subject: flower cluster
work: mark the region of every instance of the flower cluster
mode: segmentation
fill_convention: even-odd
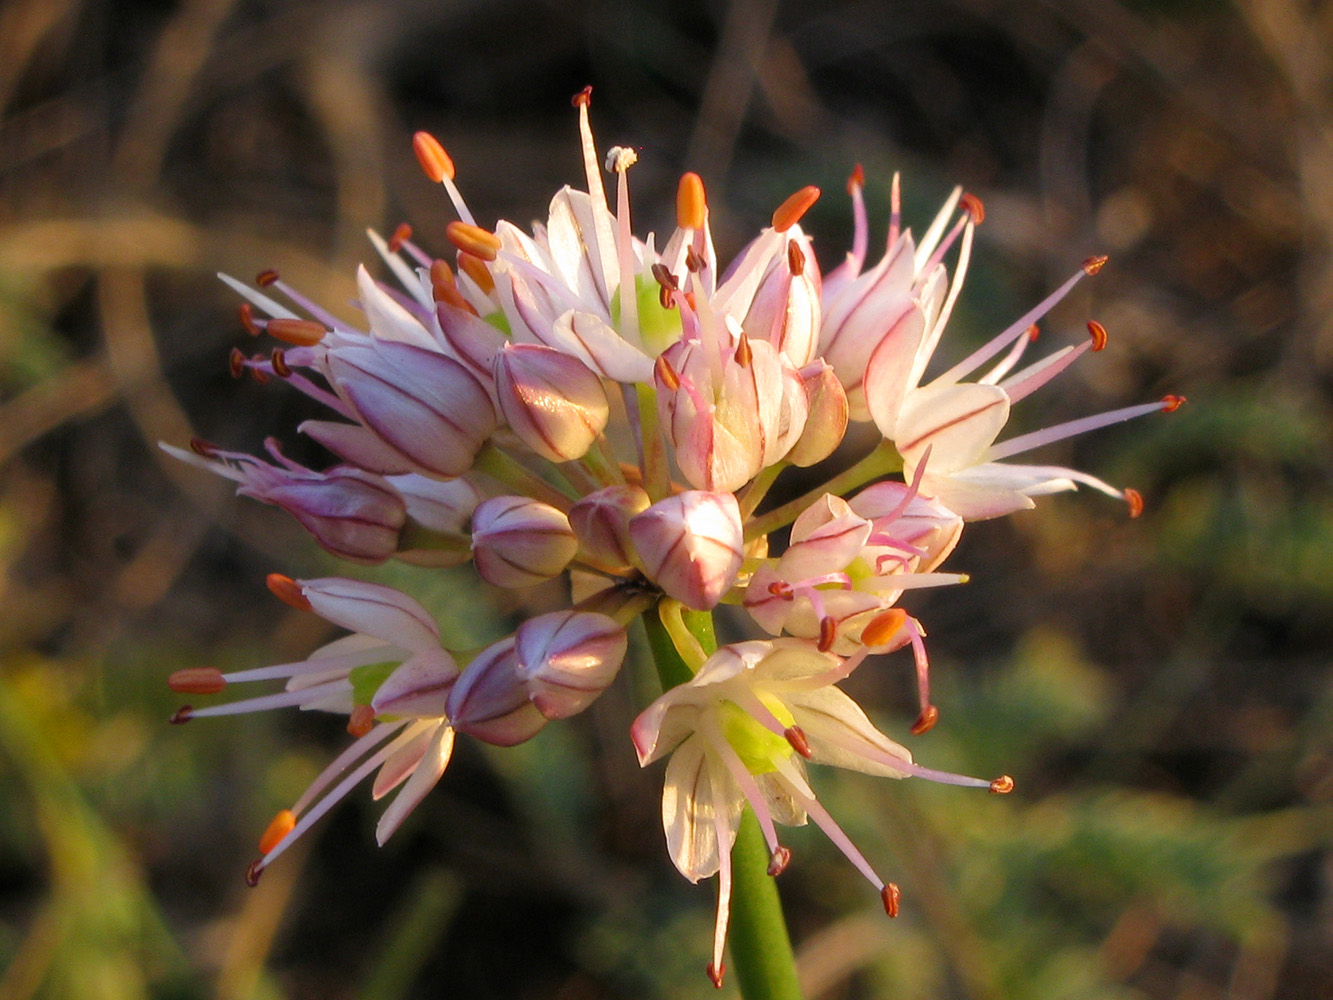
[[[277,596],[350,632],[301,661],[228,674],[196,667],[172,675],[174,690],[207,696],[242,682],[284,681],[283,691],[177,713],[176,720],[287,706],[342,713],[355,740],[265,832],[251,882],[345,793],[372,774],[375,799],[397,790],[376,831],[382,843],[443,775],[457,733],[508,746],[586,708],[620,672],[632,619],[647,614],[693,675],[646,707],[629,729],[643,766],[670,754],[661,809],[671,858],[691,882],[719,874],[719,903],[711,975],[720,983],[731,882],[730,855],[743,809],[753,808],[771,850],[771,875],[789,863],[776,826],[815,821],[897,912],[898,888],[882,879],[815,798],[806,762],[1008,792],[1013,782],[962,777],[922,767],[836,686],[871,655],[910,647],[920,691],[916,735],[934,726],[923,625],[898,605],[907,590],[964,583],[965,575],[940,570],[966,523],[1033,507],[1035,497],[1088,485],[1141,510],[1140,496],[1073,469],[1006,461],[1052,441],[1181,404],[1175,396],[1000,440],[1012,408],[1108,338],[1096,322],[1085,339],[1028,362],[1038,319],[1106,259],[1090,258],[1044,301],[964,359],[936,364],[943,334],[961,291],[983,209],[978,199],[956,190],[919,238],[901,226],[896,176],[884,255],[868,266],[869,230],[859,167],[848,182],[856,226],[851,252],[824,274],[800,221],[821,192],[811,186],[793,194],[727,268],[718,266],[702,179],[686,173],[678,189],[676,228],[662,241],[632,235],[627,178],[637,154],[619,146],[600,156],[589,127],[589,91],[576,97],[588,190],[560,189],[545,224],[479,226],[454,182],[454,164],[436,140],[419,132],[414,149],[427,176],[444,187],[458,217],[447,226],[454,266],[421,250],[406,227],[373,242],[396,284],[357,272],[361,325],[350,325],[268,271],[251,287],[233,279],[247,330],[282,343],[268,354],[232,353],[233,373],[283,381],[327,407],[333,419],[305,421],[298,429],[338,456],[323,472],[294,463],[270,440],[266,460],[201,442],[169,452],[238,482],[238,492],[286,509],[331,554],[369,565],[395,557],[428,567],[470,563],[489,586],[519,590],[567,577],[571,600],[478,652],[451,648],[426,609],[404,593],[351,579],[269,580]],[[765,499],[785,469],[819,464],[840,449],[850,423],[873,427],[874,444],[821,487],[778,506]],[[767,636],[707,650],[689,624],[722,604]],[[790,528],[784,550],[769,551],[772,534]]]

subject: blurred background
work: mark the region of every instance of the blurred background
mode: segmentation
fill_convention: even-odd
[[[280,713],[169,726],[168,672],[189,665],[238,668],[302,657],[330,634],[266,594],[263,575],[348,573],[402,585],[431,606],[460,647],[505,634],[518,610],[459,572],[337,566],[289,520],[157,451],[196,435],[249,452],[275,433],[295,457],[328,462],[293,432],[311,408],[290,389],[228,378],[228,350],[249,347],[219,269],[246,279],[270,266],[324,302],[348,302],[355,263],[373,257],[363,231],[411,221],[423,246],[441,248],[451,211],[415,166],[409,135],[421,127],[442,137],[480,221],[537,219],[559,184],[583,184],[570,95],[590,83],[599,144],[633,145],[636,231],[670,229],[675,178],[692,168],[706,179],[720,252],[729,257],[797,186],[825,189],[808,222],[825,268],[850,244],[846,174],[864,163],[874,245],[885,235],[891,172],[902,170],[907,218],[919,231],[956,182],[987,204],[971,275],[942,353],[951,361],[1023,312],[1095,251],[1112,258],[1043,324],[1045,343],[1076,342],[1088,317],[1110,329],[1111,345],[1017,411],[1019,429],[1177,392],[1191,399],[1183,411],[1050,448],[1045,455],[1142,490],[1148,507],[1139,521],[1096,493],[1049,498],[1035,512],[973,527],[950,563],[975,582],[909,604],[930,630],[941,724],[926,737],[906,738],[916,708],[905,656],[862,669],[850,686],[880,724],[928,765],[1017,778],[1007,799],[822,772],[815,788],[905,899],[898,921],[816,830],[790,832],[796,861],[781,881],[808,997],[902,1000],[1300,1000],[1333,996],[1333,683],[1333,499],[1329,495],[1330,378],[1333,366],[1333,6],[1294,0],[787,2],[450,2],[446,0],[6,0],[0,7],[0,997],[19,998],[683,998],[715,995],[704,974],[715,888],[686,884],[668,863],[658,819],[661,767],[639,773],[625,731],[652,684],[626,680],[581,718],[506,752],[463,739],[443,783],[386,848],[373,847],[374,806],[360,789],[249,891],[241,879],[260,831],[346,741],[337,719]]]

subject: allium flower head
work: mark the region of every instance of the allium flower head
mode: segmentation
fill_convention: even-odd
[[[370,239],[392,282],[356,272],[359,325],[347,323],[268,270],[251,287],[232,278],[246,331],[278,342],[265,354],[232,353],[231,372],[294,387],[328,411],[297,428],[338,459],[322,472],[288,461],[273,441],[266,461],[210,445],[167,451],[237,482],[239,492],[288,510],[330,554],[369,564],[396,557],[427,567],[465,563],[526,616],[481,650],[456,655],[425,609],[397,590],[342,579],[274,580],[277,594],[351,632],[302,661],[230,674],[195,667],[172,676],[178,691],[210,695],[242,681],[283,680],[284,691],[178,714],[177,720],[288,705],[345,714],[354,741],[265,835],[255,876],[345,793],[373,772],[375,798],[400,788],[377,829],[383,842],[443,774],[457,732],[507,747],[583,710],[619,676],[631,620],[647,615],[664,692],[629,727],[642,765],[668,755],[662,814],[671,859],[688,879],[721,877],[711,976],[719,983],[731,890],[731,850],[744,809],[755,811],[777,875],[790,860],[775,827],[814,819],[896,912],[899,899],[818,802],[806,773],[807,760],[891,778],[914,777],[1004,792],[1012,785],[924,769],[835,685],[873,655],[910,648],[920,701],[911,733],[924,734],[941,716],[930,695],[925,625],[909,611],[916,589],[965,583],[969,575],[943,568],[967,523],[1033,507],[1035,497],[1088,485],[1141,510],[1141,497],[1077,470],[1007,460],[1078,433],[1181,405],[1178,395],[1005,438],[1010,411],[1109,340],[1102,326],[1028,364],[1037,322],[1106,260],[1090,257],[1052,295],[961,360],[945,335],[960,296],[984,211],[978,198],[956,189],[919,237],[903,225],[896,174],[883,253],[872,263],[861,168],[848,181],[855,227],[851,250],[825,271],[801,222],[822,192],[809,186],[792,193],[729,265],[718,259],[703,178],[684,174],[666,239],[633,235],[628,180],[638,154],[623,145],[600,150],[591,131],[589,88],[575,97],[585,188],[557,190],[541,224],[479,221],[465,201],[452,157],[426,132],[412,144],[424,172],[448,197],[447,260],[418,247],[408,226]],[[767,637],[713,648],[710,614],[721,604],[739,606]],[[848,423],[865,424],[875,438],[865,454],[849,454]],[[800,493],[783,474],[793,466],[808,470]]]

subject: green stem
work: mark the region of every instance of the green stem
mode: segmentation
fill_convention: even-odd
[[[744,1000],[800,1000],[801,995],[795,967],[794,956],[774,878],[767,874],[770,856],[763,834],[750,808],[744,811],[732,855],[733,876],[729,946],[730,959]],[[663,690],[689,681],[694,674],[677,649],[656,608],[642,614]],[[680,619],[704,651],[710,655],[717,649],[711,613],[685,610]]]
[[[794,958],[775,879],[766,873],[771,856],[754,813],[748,807],[743,815],[732,855],[733,871],[732,915],[728,945],[743,1000],[800,1000],[801,995]]]
[[[807,507],[825,493],[841,496],[856,488],[876,478],[902,470],[902,461],[891,441],[883,441],[871,453],[843,472],[816,489],[771,511],[749,522],[745,527],[744,540],[749,541],[766,534],[791,522]]]
[[[484,473],[520,494],[526,495],[555,507],[567,513],[574,501],[530,471],[510,455],[488,443],[479,452],[474,462],[474,469]]]

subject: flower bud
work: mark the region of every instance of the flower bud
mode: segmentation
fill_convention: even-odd
[[[530,700],[546,719],[566,718],[583,710],[610,684],[619,670],[627,648],[627,638],[624,628],[606,615],[584,612],[563,611],[537,616],[521,625],[515,635],[519,676],[525,679]]]
[[[341,394],[354,406],[362,423],[421,470],[439,475],[456,476],[466,472],[496,425],[494,409],[484,387],[461,363],[437,352],[399,342],[342,337],[328,350],[328,375]]]
[[[509,637],[486,648],[467,666],[454,684],[447,700],[446,712],[455,728],[493,745],[512,746],[529,739],[545,725],[547,720],[530,700],[525,679],[519,675],[515,638]]]
[[[578,540],[582,554],[589,560],[608,568],[622,568],[634,565],[635,559],[633,544],[629,531],[629,520],[649,508],[650,501],[646,491],[635,485],[617,485],[595,491],[573,505],[569,514],[569,522]]]
[[[393,555],[399,547],[399,536],[407,518],[403,501],[377,477],[347,469],[310,479],[294,476],[259,493],[243,489],[237,490],[278,506],[290,514],[330,553],[356,562],[379,563]]]
[[[656,503],[630,521],[630,533],[645,572],[665,593],[696,610],[709,610],[717,604],[735,581],[743,561],[743,532],[738,502],[733,494],[698,491],[687,491]]]
[[[527,497],[501,496],[482,502],[474,511],[472,521],[472,549],[477,571],[486,581],[496,586],[514,588],[532,586],[559,575],[578,551],[578,542],[566,516],[554,507]]]
[[[569,461],[583,456],[607,424],[609,405],[600,378],[578,359],[539,344],[507,344],[495,357],[496,391],[502,413],[516,435],[536,453],[553,462]]]
[[[833,454],[842,441],[848,421],[848,403],[846,393],[831,366],[821,359],[803,368],[800,373],[807,397],[809,410],[800,438],[784,457],[788,463],[801,467],[809,467]]]

